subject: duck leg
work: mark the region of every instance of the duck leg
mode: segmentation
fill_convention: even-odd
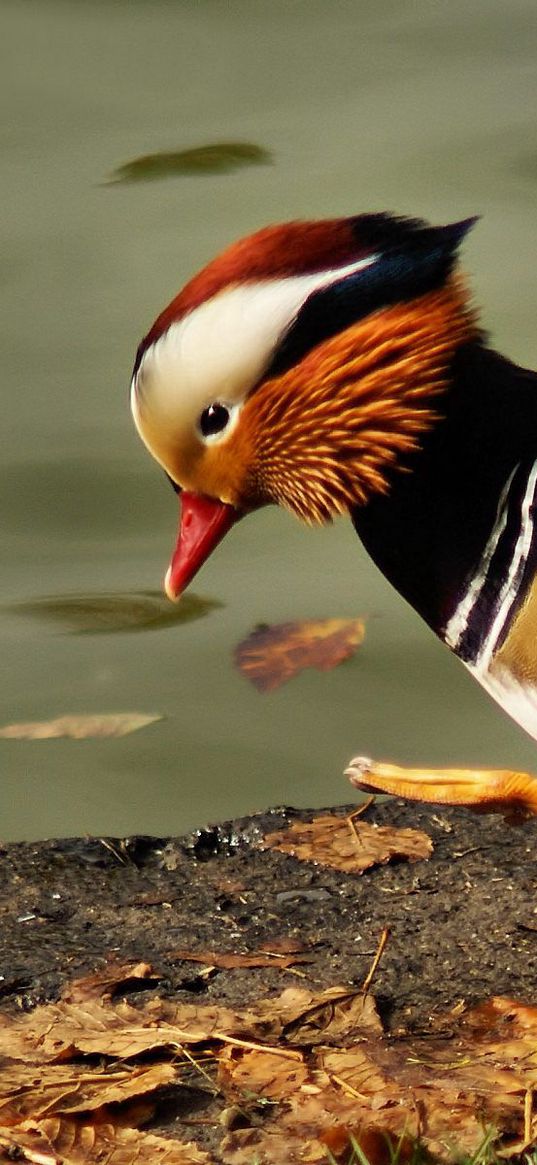
[[[345,771],[352,785],[364,792],[393,794],[405,798],[433,803],[466,806],[481,811],[520,813],[528,816],[537,815],[537,778],[531,774],[509,770],[476,770],[460,768],[413,768],[373,761],[365,757],[355,757]]]

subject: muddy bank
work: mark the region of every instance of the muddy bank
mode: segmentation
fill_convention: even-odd
[[[295,820],[309,820],[314,814],[281,809],[211,827],[182,838],[75,839],[4,845],[1,850],[0,1002],[4,1008],[27,1008],[57,997],[68,980],[102,966],[107,957],[151,962],[160,994],[239,1005],[298,981],[316,989],[334,984],[362,984],[385,926],[391,933],[372,988],[384,1022],[390,1029],[427,1027],[430,1017],[463,999],[470,1003],[496,993],[534,1002],[537,982],[536,821],[514,827],[496,816],[476,816],[464,810],[420,807],[392,800],[368,810],[368,821],[423,829],[434,841],[432,857],[412,863],[399,861],[371,869],[358,877],[258,847],[264,836]],[[300,947],[307,960],[295,968],[245,967],[213,970],[184,958],[184,952],[245,952],[286,948]]]

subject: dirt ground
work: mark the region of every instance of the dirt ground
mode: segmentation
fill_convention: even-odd
[[[384,1023],[390,1031],[427,1029],[433,1017],[462,1000],[473,1002],[497,993],[535,1004],[537,992],[537,821],[514,827],[497,816],[477,816],[465,810],[412,805],[395,800],[375,805],[366,813],[368,821],[423,829],[435,843],[432,857],[410,864],[401,860],[354,876],[258,847],[264,835],[316,814],[282,808],[198,831],[184,838],[73,839],[1,846],[0,1007],[25,1010],[58,996],[67,981],[100,967],[108,957],[151,962],[159,995],[239,1006],[298,982],[315,989],[337,984],[361,984],[368,973],[383,927],[389,927],[389,939],[372,987]],[[240,968],[205,971],[202,965],[178,957],[177,951],[251,952],[283,942],[298,939],[310,961],[296,969]],[[138,981],[132,986],[140,1001],[147,992]]]

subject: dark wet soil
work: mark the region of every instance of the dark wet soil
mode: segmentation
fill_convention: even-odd
[[[58,996],[67,981],[103,966],[105,959],[150,961],[156,973],[158,993],[239,1006],[298,982],[314,989],[337,984],[361,984],[368,973],[383,927],[389,927],[390,937],[372,987],[387,1029],[426,1028],[431,1018],[463,999],[472,1002],[497,993],[536,1003],[537,984],[537,820],[515,827],[496,816],[476,816],[462,809],[441,809],[390,801],[367,810],[370,822],[422,828],[433,838],[434,852],[428,860],[392,863],[357,876],[342,873],[258,847],[264,835],[296,819],[308,820],[315,814],[283,809],[205,829],[185,838],[76,839],[4,845],[0,849],[0,1004],[6,1008],[29,1008]],[[312,962],[300,965],[301,980],[290,970],[240,968],[210,972],[176,955],[179,950],[250,952],[284,941],[297,939]]]

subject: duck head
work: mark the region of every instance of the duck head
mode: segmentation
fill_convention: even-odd
[[[388,491],[394,474],[404,471],[423,434],[438,420],[455,350],[476,331],[455,266],[457,248],[475,219],[441,227],[385,214],[366,214],[357,217],[271,226],[235,243],[197,274],[160,314],[138,349],[131,386],[131,407],[138,433],[181,497],[180,531],[165,582],[168,597],[176,600],[219,541],[238,519],[270,503],[281,505],[309,524],[324,523]]]

